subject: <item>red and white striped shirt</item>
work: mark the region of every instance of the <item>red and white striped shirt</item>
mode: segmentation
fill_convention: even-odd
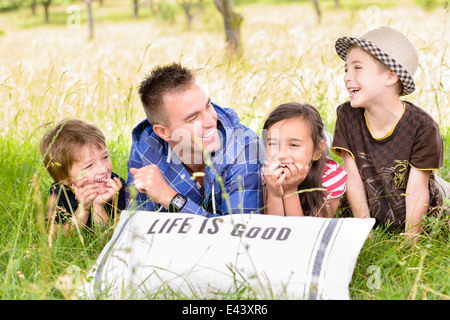
[[[322,186],[327,189],[326,196],[327,199],[331,199],[341,197],[345,193],[346,189],[347,174],[343,168],[336,162],[332,158],[327,157],[323,176],[322,177]],[[265,186],[264,172],[264,168],[263,166],[261,175],[262,181],[262,185]]]
[[[347,174],[343,168],[336,162],[332,159],[327,157],[326,165],[324,171],[322,178],[322,186],[327,189],[327,198],[330,199],[341,197],[345,193],[346,189]]]

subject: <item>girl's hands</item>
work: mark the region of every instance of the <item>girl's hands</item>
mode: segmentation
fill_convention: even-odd
[[[276,196],[282,197],[289,194],[297,192],[299,186],[304,180],[308,174],[310,169],[308,165],[303,166],[299,163],[290,163],[280,167],[280,162],[276,161],[271,161],[266,164],[264,170],[264,176],[268,192]]]
[[[299,186],[304,180],[308,174],[310,169],[308,165],[303,166],[299,163],[289,163],[283,168],[283,172],[285,176],[285,178],[282,184],[283,189],[285,194],[289,194],[297,192]]]
[[[280,162],[276,161],[270,161],[265,165],[263,174],[265,180],[268,193],[278,197],[282,197],[284,195],[284,191],[282,185],[286,177],[284,173],[284,168],[280,168]]]

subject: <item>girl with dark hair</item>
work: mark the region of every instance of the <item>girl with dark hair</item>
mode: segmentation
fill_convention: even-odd
[[[263,171],[264,183],[265,214],[296,216],[312,216],[329,217],[333,216],[339,206],[340,198],[345,192],[347,175],[341,166],[326,155],[327,143],[327,136],[323,122],[317,109],[310,105],[291,102],[279,106],[270,113],[263,126],[263,138],[267,148],[267,162]]]

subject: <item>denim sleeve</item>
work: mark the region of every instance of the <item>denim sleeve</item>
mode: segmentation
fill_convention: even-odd
[[[232,175],[225,183],[225,189],[229,197],[222,199],[223,213],[262,213],[263,203],[262,190],[260,184],[261,180],[260,177],[261,167],[259,163],[253,164],[245,163],[241,164],[235,164],[232,169]]]
[[[234,161],[224,173],[223,177],[225,190],[229,196],[222,200],[222,213],[262,213],[263,205],[263,200],[261,184],[261,170],[263,161],[265,157],[265,150],[260,138],[251,138],[245,137],[246,142]]]
[[[182,211],[184,213],[190,213],[200,215],[206,217],[215,217],[220,216],[219,214],[215,214],[207,212],[204,208],[200,206],[193,201],[188,198],[187,197],[187,201]]]
[[[144,210],[141,205],[147,200],[147,196],[144,194],[138,193],[136,188],[134,186],[134,176],[130,172],[130,168],[135,168],[140,169],[143,165],[141,160],[137,153],[135,144],[133,143],[131,147],[129,159],[127,163],[128,176],[125,185],[125,199],[127,211],[131,209],[131,208],[139,210]],[[135,200],[133,204],[129,201],[132,199]]]

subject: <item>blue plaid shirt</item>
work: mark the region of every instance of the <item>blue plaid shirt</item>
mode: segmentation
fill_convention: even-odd
[[[151,211],[166,211],[162,206],[150,200],[146,194],[135,191],[136,197],[134,201],[134,194],[130,195],[134,180],[133,175],[129,172],[130,168],[140,168],[152,164],[156,164],[169,185],[177,192],[184,195],[188,200],[181,212],[198,214],[207,217],[218,216],[231,213],[262,213],[263,201],[260,175],[262,163],[265,158],[265,149],[259,136],[254,132],[240,123],[240,120],[234,110],[213,104],[218,116],[218,129],[221,133],[221,148],[212,154],[209,163],[205,165],[204,188],[200,186],[187,170],[175,154],[171,152],[167,143],[155,134],[148,120],[144,120],[132,130],[132,145],[129,160],[127,164],[128,172],[126,199],[128,209]],[[218,178],[223,181],[219,183]]]

